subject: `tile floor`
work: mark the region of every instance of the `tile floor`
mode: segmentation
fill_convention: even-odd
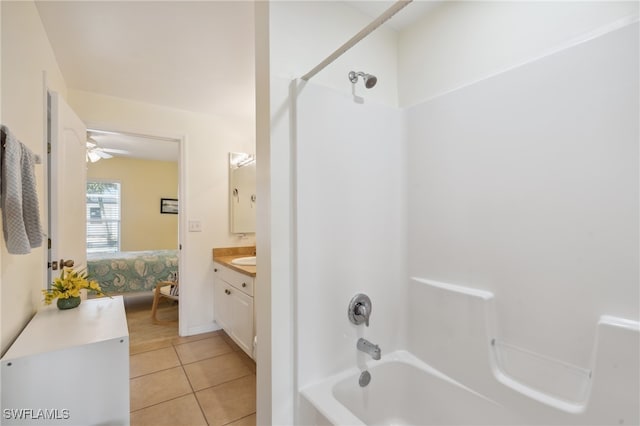
[[[166,336],[147,341],[130,342],[130,368],[131,426],[148,425],[252,425],[256,425],[256,366],[254,361],[249,357],[222,331],[186,337],[168,336],[165,330],[159,329]],[[144,323],[145,310],[137,312],[127,309],[127,313],[131,335],[139,336],[140,332],[132,329],[139,323]],[[156,325],[152,327],[171,327],[164,325]],[[137,314],[139,318],[129,319]],[[144,328],[151,327],[145,323]]]

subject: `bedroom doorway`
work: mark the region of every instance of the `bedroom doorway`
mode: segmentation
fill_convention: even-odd
[[[158,282],[177,281],[180,275],[182,259],[180,238],[182,217],[180,204],[181,182],[182,139],[161,136],[109,130],[88,125],[86,154],[87,174],[86,197],[87,249],[87,270],[107,294],[120,294],[124,296],[126,306],[132,304],[143,311],[148,304],[149,322],[154,291]],[[169,309],[163,309],[168,324],[177,328],[180,308],[178,304]]]

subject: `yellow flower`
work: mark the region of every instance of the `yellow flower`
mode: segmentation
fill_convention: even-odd
[[[44,297],[44,303],[48,305],[52,303],[56,298],[65,299],[72,297],[80,297],[80,290],[84,289],[95,292],[99,296],[103,296],[105,295],[96,281],[89,281],[86,271],[75,271],[71,268],[63,268],[61,271],[60,276],[54,279],[50,289],[46,290],[42,290]]]

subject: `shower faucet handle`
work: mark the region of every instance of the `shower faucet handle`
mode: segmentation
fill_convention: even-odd
[[[356,325],[359,325],[363,323],[368,327],[369,325],[369,320],[372,310],[372,306],[371,301],[367,295],[363,294],[356,294],[351,300],[349,304],[348,311],[348,317],[351,322]]]
[[[369,324],[369,312],[368,314],[367,306],[361,303],[357,303],[355,307],[354,308],[354,312],[357,316],[361,316],[365,318],[365,324],[368,328]]]

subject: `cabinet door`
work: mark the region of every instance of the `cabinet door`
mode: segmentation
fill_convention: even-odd
[[[218,325],[230,334],[231,330],[232,322],[231,312],[232,306],[230,286],[223,281],[219,280],[214,280],[214,318]]]
[[[232,317],[232,322],[233,326],[232,333],[236,341],[249,356],[252,356],[253,348],[253,338],[254,334],[253,325],[253,298],[236,289],[232,289],[232,298],[233,302]]]

